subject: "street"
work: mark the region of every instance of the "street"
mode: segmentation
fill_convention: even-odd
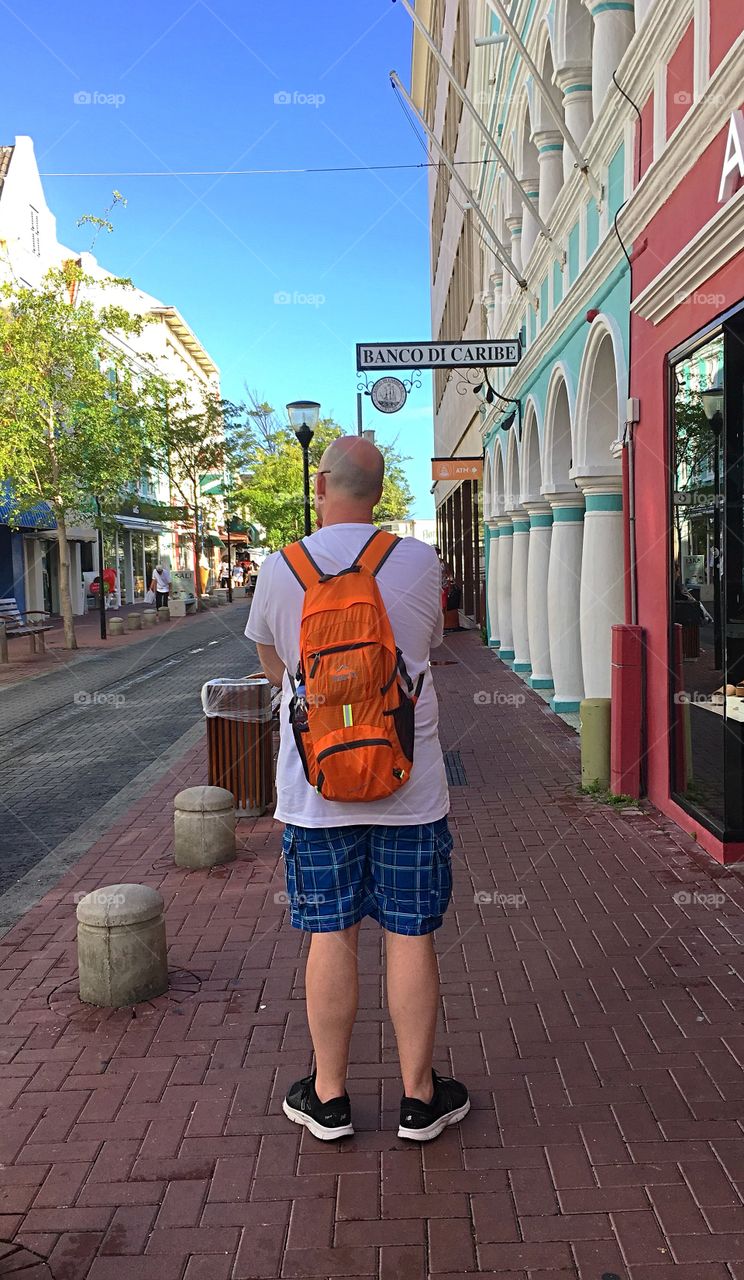
[[[155,630],[143,642],[107,652],[75,657],[69,667],[0,690],[0,822],[0,895],[91,817],[201,719],[200,687],[211,676],[239,676],[257,669],[255,647],[242,636],[249,607],[241,598],[231,607],[214,610],[167,634]]]

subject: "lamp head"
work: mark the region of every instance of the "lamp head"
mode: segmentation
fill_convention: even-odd
[[[299,401],[287,404],[286,408],[290,424],[301,445],[307,446],[312,439],[314,431],[318,424],[320,415],[320,403],[310,401]]]

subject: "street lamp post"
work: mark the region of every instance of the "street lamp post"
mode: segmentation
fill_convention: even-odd
[[[95,500],[97,509],[98,523],[97,539],[98,543],[99,576],[99,597],[98,601],[100,622],[100,635],[103,640],[107,639],[107,631],[105,610],[104,573],[104,559],[103,536],[101,503],[97,496]]]
[[[319,420],[320,404],[316,402],[305,401],[291,402],[286,406],[290,424],[302,448],[303,460],[304,522],[305,537],[311,533],[311,515],[309,465],[309,447]]]

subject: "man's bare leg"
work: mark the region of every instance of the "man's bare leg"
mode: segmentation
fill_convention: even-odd
[[[395,1031],[405,1095],[429,1103],[432,1097],[432,1065],[434,1042],[439,1005],[439,978],[432,934],[412,937],[385,931],[386,949],[388,1006]]]
[[[345,930],[313,934],[306,969],[306,998],[308,1021],[314,1048],[317,1072],[315,1086],[318,1097],[322,1102],[341,1096],[345,1092],[350,1041],[358,1004],[358,972],[357,949],[360,924]]]

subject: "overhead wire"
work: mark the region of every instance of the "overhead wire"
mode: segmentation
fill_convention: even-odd
[[[409,170],[441,167],[435,160],[417,163],[282,168],[205,170],[195,170],[107,171],[51,171],[40,173],[41,178],[59,178],[63,177],[82,178],[206,177],[251,176],[293,176],[302,175]],[[457,166],[486,165],[489,160],[469,159],[452,162]]]

